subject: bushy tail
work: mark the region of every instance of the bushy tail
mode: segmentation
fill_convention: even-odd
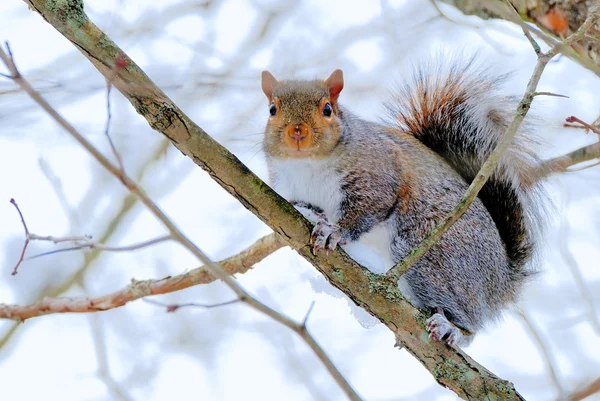
[[[422,67],[414,72],[413,82],[400,88],[398,99],[389,107],[400,129],[413,135],[423,143],[441,156],[470,183],[507,129],[517,108],[517,99],[499,94],[499,87],[508,76],[494,76],[487,72],[473,58],[459,63],[453,62],[450,66]],[[491,215],[505,244],[515,278],[527,276],[524,265],[532,257],[534,241],[541,221],[540,190],[536,178],[540,160],[532,151],[536,142],[523,124],[521,129],[501,159],[498,167],[479,193],[479,197]]]

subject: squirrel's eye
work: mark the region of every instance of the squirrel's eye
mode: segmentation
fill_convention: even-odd
[[[277,112],[277,109],[274,103],[273,102],[270,106],[269,111],[271,116],[275,116]]]
[[[327,117],[330,117],[332,113],[332,109],[330,104],[328,103],[326,103],[323,109],[323,115]]]

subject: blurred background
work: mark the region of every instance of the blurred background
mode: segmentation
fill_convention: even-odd
[[[364,118],[377,121],[386,115],[382,105],[391,89],[403,80],[411,65],[441,52],[477,54],[501,71],[515,71],[506,91],[521,96],[535,63],[535,55],[519,28],[505,22],[466,17],[450,6],[422,1],[318,1],[216,0],[198,1],[84,0],[87,14],[197,123],[263,178],[267,178],[260,142],[268,111],[260,86],[260,70],[269,69],[277,78],[325,78],[336,68],[343,68],[346,82],[340,101]],[[163,308],[138,301],[121,308],[98,314],[44,316],[19,324],[0,320],[0,400],[35,400],[148,400],[345,400],[345,396],[307,346],[290,331],[240,303],[208,310],[184,309],[168,315]],[[198,267],[195,259],[175,243],[165,243],[129,253],[78,251],[58,253],[24,262],[17,276],[9,275],[21,252],[25,234],[10,198],[17,199],[31,232],[41,235],[92,235],[96,241],[112,245],[129,244],[165,234],[161,225],[24,94],[12,82],[0,78],[0,303],[28,304],[47,296],[101,295],[124,287],[133,279],[161,278]],[[549,187],[554,207],[542,254],[542,272],[528,285],[518,306],[476,338],[466,352],[497,375],[512,382],[528,400],[555,400],[579,389],[600,376],[600,166],[550,179]],[[313,267],[288,248],[281,249],[237,279],[264,303],[300,321],[315,301],[307,327],[343,374],[367,401],[454,400],[457,396],[436,384],[429,373],[404,350],[396,350],[392,332],[351,308],[348,300],[324,281]],[[130,176],[134,177],[200,248],[217,261],[236,253],[271,231],[149,126],[116,90],[112,92],[112,137]],[[104,132],[107,115],[105,80],[68,41],[19,0],[0,2],[0,40],[9,40],[19,69],[56,109],[108,156],[112,157]],[[598,140],[583,130],[562,127],[565,116],[574,115],[590,123],[600,114],[600,78],[563,56],[548,65],[537,90],[565,94],[567,98],[535,98],[534,110],[540,118],[544,157],[560,154]],[[160,301],[218,303],[235,297],[223,284],[213,283],[155,298]],[[54,244],[32,242],[28,256],[57,249]]]

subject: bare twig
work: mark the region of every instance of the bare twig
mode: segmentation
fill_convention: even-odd
[[[47,297],[37,302],[27,305],[10,305],[0,304],[0,318],[22,321],[39,316],[57,313],[83,313],[103,311],[118,308],[132,301],[148,296],[170,293],[201,284],[205,284],[215,281],[216,277],[209,272],[202,266],[182,274],[157,280],[133,281],[130,285],[118,291],[94,298],[82,297],[57,298]],[[278,234],[272,233],[260,239],[244,251],[218,263],[231,275],[245,273],[255,264],[285,245],[285,243]]]
[[[535,54],[539,57],[543,54],[540,46],[530,34],[530,28],[521,18],[518,12],[510,2],[509,0],[503,0],[509,10],[510,16],[512,21],[520,26],[525,36],[530,43],[534,50]]]
[[[32,240],[40,240],[51,241],[55,243],[71,241],[80,244],[72,247],[59,249],[39,254],[26,258],[28,260],[37,258],[53,254],[75,250],[86,249],[96,249],[104,251],[117,252],[123,252],[136,250],[151,246],[159,243],[168,241],[173,239],[171,235],[165,235],[141,242],[123,246],[111,246],[91,241],[91,236],[75,237],[56,237],[50,236],[42,237],[31,233],[30,238]]]
[[[525,35],[532,45],[537,55],[537,62],[524,94],[517,108],[515,116],[503,136],[485,162],[456,207],[425,237],[417,247],[387,273],[389,277],[397,280],[417,262],[429,249],[435,245],[446,231],[467,211],[479,192],[495,169],[502,155],[512,141],[531,106],[537,85],[548,62],[563,49],[580,39],[599,17],[600,7],[590,12],[586,20],[578,30],[563,41],[557,44],[546,53],[542,53],[534,39],[523,29]]]
[[[589,124],[575,116],[570,116],[565,119],[568,123],[577,123],[589,130],[599,135],[600,135],[600,128],[597,127],[593,125]]]
[[[113,153],[121,170],[124,174],[124,166],[121,158],[113,142],[109,132],[112,117],[111,108],[111,98],[110,96],[112,87],[112,83],[118,74],[120,70],[127,66],[127,62],[124,58],[122,54],[116,54],[114,66],[107,80],[106,98],[107,100],[106,106],[107,108],[107,118],[105,130],[105,134],[107,138]]]
[[[92,235],[58,237],[54,236],[41,236],[30,232],[23,215],[15,200],[11,199],[10,201],[16,208],[20,217],[25,233],[25,241],[19,258],[13,270],[12,275],[16,275],[19,267],[24,260],[28,260],[52,254],[69,251],[83,249],[95,249],[113,252],[122,252],[135,250],[150,246],[173,239],[171,235],[165,235],[141,242],[124,246],[111,246],[100,243],[92,242]],[[24,257],[30,241],[49,241],[54,243],[73,242],[77,244],[76,246],[51,251],[39,254],[26,258]]]
[[[22,213],[15,200],[11,198],[10,202],[14,205],[20,217],[25,233],[25,241],[19,258],[17,262],[12,271],[11,275],[15,276],[18,272],[19,265],[24,261],[24,256],[30,241],[30,234],[24,218]]]
[[[568,0],[559,2],[548,0],[542,1],[510,1],[518,10],[518,15],[526,15],[533,25],[528,25],[528,29],[551,47],[560,41],[555,37],[564,37],[573,25],[580,24],[595,11],[598,1],[592,1],[582,2],[578,0]],[[515,18],[514,10],[505,6],[504,1],[474,0],[467,1],[449,0],[440,0],[446,3],[450,3],[465,13],[471,15],[477,15],[485,19],[490,18],[499,18],[520,24]],[[596,29],[589,35],[583,34],[575,40],[589,40],[581,44],[568,43],[560,50],[563,54],[600,76],[600,67],[598,56],[600,49],[597,38],[591,41],[589,37],[598,36]],[[566,14],[561,17],[560,26],[554,27],[548,24],[548,15],[553,10],[563,10]]]
[[[534,92],[533,94],[534,98],[536,96],[549,96],[554,97],[569,98],[569,96],[564,95],[551,92]]]
[[[170,313],[174,312],[182,308],[188,307],[192,307],[208,309],[229,305],[241,302],[239,298],[232,300],[214,304],[194,303],[172,304],[168,304],[154,300],[145,298],[142,300],[147,303],[166,308],[166,311]]]
[[[313,309],[315,304],[315,301],[312,301],[302,322],[302,326],[306,328],[306,323],[307,325],[308,320]]]

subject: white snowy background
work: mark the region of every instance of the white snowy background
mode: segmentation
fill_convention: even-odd
[[[345,71],[345,88],[340,101],[366,119],[385,117],[382,105],[389,90],[404,77],[410,65],[440,51],[476,53],[501,70],[516,71],[506,90],[521,96],[534,65],[536,56],[518,28],[508,23],[467,17],[442,4],[446,19],[427,1],[303,1],[231,0],[197,1],[85,0],[86,12],[188,115],[264,179],[266,173],[260,142],[268,108],[260,87],[260,71],[269,68],[277,77],[324,78],[337,67]],[[345,396],[307,346],[287,329],[239,303],[210,310],[184,309],[169,315],[161,308],[139,301],[118,309],[91,315],[53,315],[32,319],[23,324],[0,320],[0,401],[33,400],[148,400],[345,400]],[[0,302],[26,304],[46,296],[100,295],[122,288],[131,280],[172,276],[198,266],[194,258],[176,244],[166,243],[130,253],[63,252],[25,262],[17,276],[9,275],[23,246],[23,228],[9,198],[17,200],[32,232],[42,235],[90,235],[111,245],[129,244],[163,234],[162,226],[24,94],[10,81],[0,78]],[[549,186],[555,206],[542,254],[542,273],[528,286],[518,306],[529,325],[514,311],[508,311],[504,320],[480,334],[466,352],[497,375],[511,381],[528,400],[554,400],[600,377],[600,166],[552,179]],[[380,324],[367,328],[370,320],[352,311],[346,298],[331,290],[314,268],[288,248],[278,251],[237,279],[264,303],[299,320],[316,301],[307,326],[340,370],[366,401],[454,400],[457,396],[437,385],[429,373],[405,351],[395,350],[393,334]],[[216,260],[235,254],[270,230],[155,132],[117,91],[113,91],[111,134],[128,170],[195,243]],[[104,131],[106,119],[105,80],[69,42],[19,0],[0,1],[0,39],[9,41],[20,70],[60,113],[110,157]],[[600,112],[600,78],[562,56],[548,65],[538,89],[564,94],[570,98],[535,98],[534,108],[543,121],[544,156],[549,157],[598,140],[582,130],[562,128],[563,119],[571,114],[592,122]],[[219,282],[160,297],[161,301],[219,303],[233,298],[232,292]],[[51,243],[31,243],[29,255],[56,249]]]

